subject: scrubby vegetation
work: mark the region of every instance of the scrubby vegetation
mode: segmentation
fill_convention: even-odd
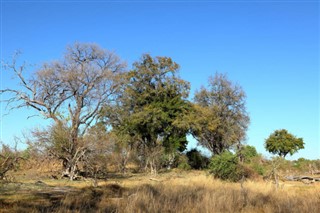
[[[160,168],[157,175],[151,175],[140,170],[139,162],[134,156],[134,152],[128,160],[125,173],[120,168],[118,162],[110,160],[118,156],[108,155],[104,163],[105,172],[72,181],[60,177],[60,172],[63,166],[59,160],[45,158],[39,153],[35,153],[30,150],[25,151],[26,160],[21,161],[19,167],[7,173],[8,178],[0,183],[0,204],[1,212],[159,212],[215,212],[317,212],[320,207],[320,182],[310,182],[288,181],[285,177],[291,175],[311,176],[316,177],[319,170],[320,161],[301,159],[294,161],[282,160],[278,168],[279,182],[277,187],[273,177],[267,177],[273,170],[273,160],[265,159],[253,149],[249,147],[250,154],[244,154],[246,160],[240,162],[238,153],[225,152],[212,158],[207,166],[198,170],[193,169],[195,164],[202,165],[202,159],[208,159],[196,150],[181,154],[173,165],[176,169],[168,169],[164,162]],[[263,169],[263,176],[256,167],[257,166]]]
[[[1,145],[0,150],[0,181],[6,180],[8,178],[7,173],[11,171],[14,171],[18,169],[22,160],[24,160],[23,155],[23,153],[19,152],[16,147],[13,148],[8,145],[2,144],[0,144]]]
[[[5,64],[5,68],[13,72],[19,82],[20,88],[8,88],[0,90],[0,94],[6,94],[8,109],[31,108],[52,122],[49,126],[33,129],[25,140],[28,147],[22,151],[3,145],[0,149],[0,203],[1,211],[32,212],[210,212],[316,212],[319,208],[319,191],[297,183],[289,184],[280,181],[289,180],[303,180],[292,176],[309,174],[304,184],[314,184],[317,190],[319,186],[317,175],[320,169],[320,161],[303,159],[289,161],[284,158],[288,153],[293,154],[304,147],[303,140],[290,134],[285,130],[276,131],[265,142],[267,150],[280,156],[272,159],[266,159],[257,152],[255,147],[243,144],[250,119],[246,107],[246,96],[244,90],[238,85],[230,81],[226,75],[217,73],[209,78],[208,85],[195,92],[193,101],[189,100],[190,84],[178,75],[179,65],[169,57],[153,57],[146,53],[127,70],[125,64],[115,54],[101,48],[97,45],[77,43],[68,47],[65,55],[62,60],[44,64],[30,79],[25,79],[26,64],[20,66],[15,57],[11,63]],[[188,134],[192,136],[198,141],[199,148],[186,151]],[[207,149],[211,155],[203,155],[202,149]],[[267,183],[261,180],[273,181]]]

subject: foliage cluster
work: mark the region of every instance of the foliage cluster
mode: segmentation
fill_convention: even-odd
[[[209,168],[210,168],[210,172],[217,178],[219,178],[223,180],[237,181],[241,179],[242,177],[242,169],[238,161],[238,157],[230,152],[231,151],[226,151],[218,155],[214,156],[211,160]]]
[[[210,160],[195,149],[185,153],[187,144],[187,136],[192,135],[202,147],[207,148],[213,155],[209,168],[216,177],[234,181],[255,172],[261,174],[265,173],[259,162],[260,157],[253,146],[242,146],[250,120],[246,107],[246,94],[240,86],[230,81],[226,75],[217,73],[209,78],[208,84],[195,92],[193,101],[189,100],[190,84],[179,76],[180,66],[169,57],[153,57],[149,54],[145,54],[133,64],[131,69],[127,69],[126,65],[117,55],[94,44],[76,43],[68,47],[63,59],[43,64],[33,75],[25,75],[28,68],[25,64],[19,64],[16,56],[11,63],[4,64],[4,69],[14,73],[20,87],[0,89],[0,94],[8,94],[7,98],[8,109],[31,108],[44,118],[53,121],[49,126],[33,130],[28,142],[30,151],[60,160],[62,164],[62,175],[72,180],[85,176],[99,177],[105,175],[107,170],[107,162],[112,162],[117,171],[125,173],[129,163],[138,164],[139,170],[155,173],[160,169],[182,168],[204,169],[208,167]],[[266,142],[266,150],[284,157],[289,153],[292,154],[303,147],[302,138],[296,138],[285,130],[280,130],[271,135]]]
[[[277,130],[269,136],[269,137],[265,142],[265,148],[270,152],[284,158],[289,154],[291,155],[298,151],[299,149],[303,149],[304,147],[304,143],[302,138],[298,138],[291,134],[286,130],[284,129],[280,129],[282,130]]]
[[[201,153],[200,151],[195,148],[193,149],[192,149],[187,152],[186,151],[186,156],[188,159],[188,163],[192,169],[206,169],[208,166],[209,162],[209,158]]]
[[[258,154],[256,150],[253,146],[245,145],[239,150],[235,154],[229,151],[226,151],[219,155],[216,155],[212,157],[209,167],[210,172],[216,177],[223,180],[234,181],[238,181],[243,178],[254,178],[260,175],[264,175],[266,172],[266,165],[263,164],[263,160],[262,156]]]

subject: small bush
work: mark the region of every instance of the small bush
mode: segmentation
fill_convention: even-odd
[[[238,150],[238,155],[241,154],[241,155],[246,163],[251,162],[253,158],[254,158],[258,156],[258,152],[257,152],[255,147],[254,146],[246,145],[247,146],[243,146],[239,152]]]
[[[308,172],[309,170],[309,166],[311,163],[311,161],[307,159],[303,158],[299,158],[299,159],[292,162],[293,164],[293,168],[294,168],[300,172]]]
[[[239,176],[240,180],[243,176],[244,178],[253,179],[258,179],[260,174],[251,166],[247,164],[238,164]]]
[[[178,164],[177,168],[184,170],[190,170],[191,168],[191,167],[188,162],[188,157],[185,155],[183,154],[179,156],[178,160]]]
[[[19,168],[19,166],[21,159],[23,159],[20,155],[20,153],[15,149],[17,148],[12,148],[7,145],[3,144],[0,144],[1,145],[0,150],[0,180],[2,180],[6,178],[6,176],[7,172],[12,171],[14,171]]]
[[[256,173],[263,176],[263,174],[264,176],[266,172],[264,166],[260,164],[255,162],[256,163],[252,163],[250,166]]]
[[[238,157],[230,152],[226,151],[219,155],[215,155],[211,160],[209,167],[211,173],[217,178],[224,180],[234,181],[235,182],[241,179],[244,174],[244,171],[243,166],[240,165],[238,161]]]
[[[190,167],[194,169],[202,169],[207,168],[207,167],[209,163],[209,158],[203,155],[202,154],[199,150],[195,149],[192,149],[186,153]]]

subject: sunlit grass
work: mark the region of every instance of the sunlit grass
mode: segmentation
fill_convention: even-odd
[[[316,183],[307,185],[299,182],[281,182],[277,190],[274,183],[255,180],[247,180],[243,184],[226,182],[214,178],[205,172],[201,171],[176,171],[164,173],[155,176],[151,176],[147,174],[136,174],[128,175],[123,178],[112,178],[98,182],[98,187],[92,187],[92,180],[81,181],[55,180],[43,179],[44,186],[35,186],[32,189],[32,183],[25,184],[29,187],[29,192],[20,188],[15,191],[8,191],[0,196],[0,212],[189,212],[285,212],[318,212],[320,208],[320,183]],[[66,191],[55,191],[54,189],[64,188]]]

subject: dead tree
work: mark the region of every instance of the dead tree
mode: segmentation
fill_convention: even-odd
[[[82,139],[89,127],[96,122],[97,117],[103,105],[108,105],[113,100],[113,96],[117,91],[121,82],[121,74],[125,66],[115,54],[102,49],[98,46],[94,44],[84,44],[76,43],[68,48],[63,60],[46,63],[29,78],[25,78],[25,73],[27,68],[26,64],[18,65],[17,57],[14,57],[13,61],[4,65],[5,69],[14,73],[20,85],[20,88],[8,88],[0,90],[0,94],[7,93],[9,98],[1,101],[7,102],[8,110],[23,108],[31,108],[35,110],[46,119],[50,119],[54,121],[54,126],[64,129],[65,138],[57,138],[60,140],[52,140],[52,137],[39,137],[49,139],[45,142],[52,145],[47,147],[52,155],[63,161],[64,172],[72,181],[77,175],[77,168],[78,164],[88,152],[88,148]],[[54,149],[58,143],[61,149]]]

